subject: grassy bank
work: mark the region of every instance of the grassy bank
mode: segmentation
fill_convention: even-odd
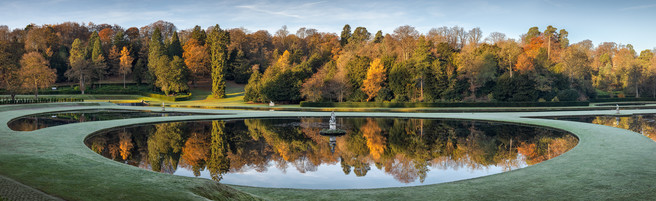
[[[98,130],[132,124],[178,120],[186,120],[212,118],[244,118],[267,117],[327,116],[329,113],[311,112],[272,112],[232,111],[236,115],[206,116],[162,117],[80,123],[48,128],[30,132],[11,132],[6,126],[0,127],[0,174],[64,199],[77,200],[198,200],[211,199],[215,200],[234,199],[244,200],[260,198],[275,200],[472,200],[522,200],[539,198],[549,200],[650,199],[656,196],[656,170],[652,168],[656,163],[656,143],[641,135],[625,130],[590,124],[540,119],[519,118],[528,116],[598,114],[612,114],[614,111],[584,111],[578,112],[445,114],[431,113],[427,114],[411,113],[339,113],[338,116],[391,116],[395,117],[450,118],[492,120],[553,127],[569,131],[580,137],[579,145],[563,155],[533,166],[500,174],[449,183],[402,188],[350,190],[309,190],[260,188],[241,186],[226,186],[206,179],[188,178],[149,171],[108,160],[88,149],[82,141],[88,134]],[[2,112],[0,119],[5,124],[11,118],[31,113],[63,110],[55,106],[34,110],[13,110]],[[96,106],[73,106],[63,109],[86,108],[112,108],[117,106],[100,105]],[[201,110],[205,112],[226,112],[214,110]],[[198,111],[190,109],[175,109],[177,110]],[[656,109],[642,112],[656,112]]]

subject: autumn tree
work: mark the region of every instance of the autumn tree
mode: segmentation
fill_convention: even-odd
[[[636,57],[635,53],[631,46],[627,45],[622,47],[617,51],[616,55],[612,58],[614,79],[616,79],[615,83],[619,86],[621,86],[629,92],[634,92],[636,97],[639,97],[639,89],[638,82],[641,78],[642,73],[640,67],[635,61]]]
[[[225,71],[227,64],[227,47],[230,41],[230,36],[228,32],[220,28],[217,23],[212,29],[208,36],[211,62],[212,94],[215,98],[225,98]]]
[[[414,27],[407,25],[397,27],[394,31],[393,37],[399,42],[399,46],[401,54],[402,62],[406,60],[410,57],[410,53],[414,50],[415,40],[419,37],[419,33]]]
[[[75,80],[79,81],[79,87],[83,95],[86,88],[85,83],[91,78],[93,71],[89,62],[85,57],[86,53],[86,49],[82,45],[80,40],[76,39],[73,43],[70,52],[69,60],[71,68],[66,72],[66,76],[71,80]]]
[[[21,52],[22,48],[16,46],[21,45],[15,42],[11,42],[5,39],[0,39],[0,88],[3,88],[10,95],[12,100],[14,100],[16,95],[21,89],[21,80],[19,79],[20,65],[19,61],[22,54]]]
[[[472,29],[467,33],[468,35],[468,39],[467,44],[470,45],[476,46],[481,42],[482,36],[482,32],[480,28],[478,27]]]
[[[119,71],[123,76],[124,89],[125,87],[126,89],[126,75],[132,71],[132,64],[134,59],[130,56],[130,53],[127,47],[125,46],[124,46],[121,52],[120,63],[120,67]]]
[[[205,46],[200,44],[196,39],[192,38],[186,42],[183,48],[184,49],[183,56],[185,63],[189,69],[192,80],[191,80],[194,85],[197,80],[209,74],[211,70],[210,65],[210,57],[207,50]]]
[[[382,85],[386,79],[386,75],[385,74],[386,70],[381,62],[381,59],[375,59],[370,63],[370,66],[367,72],[366,78],[363,82],[362,91],[366,93],[368,97],[366,101],[369,101],[374,98],[383,86]]]
[[[495,43],[496,45],[500,47],[500,49],[498,53],[499,61],[499,65],[503,67],[507,67],[507,72],[509,72],[509,76],[512,77],[513,75],[513,67],[516,63],[518,57],[522,52],[522,50],[518,43],[513,40],[502,40]]]
[[[459,75],[463,78],[468,80],[470,84],[470,90],[472,93],[472,97],[476,99],[476,90],[487,82],[496,79],[497,61],[493,53],[488,50],[484,48],[479,48],[482,50],[477,50],[472,47],[467,47],[469,48],[465,48],[459,58],[460,67],[458,69]],[[479,53],[476,51],[482,51]]]
[[[30,89],[34,89],[35,99],[39,98],[38,97],[38,90],[42,88],[46,88],[53,84],[56,78],[56,74],[54,70],[48,67],[48,64],[44,57],[38,52],[29,52],[24,55],[20,61],[21,67],[18,78],[19,77],[22,83],[23,88]]]

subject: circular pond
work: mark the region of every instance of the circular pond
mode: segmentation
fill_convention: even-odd
[[[228,184],[278,188],[337,189],[397,187],[441,183],[478,177],[509,171],[539,163],[557,156],[573,148],[578,142],[576,137],[566,132],[545,128],[494,122],[432,119],[374,118],[337,118],[337,127],[346,131],[344,136],[320,136],[320,130],[328,128],[328,118],[277,118],[273,119],[249,119],[177,122],[141,125],[114,129],[94,134],[85,140],[86,145],[95,152],[119,162],[159,172],[194,177],[202,177]]]

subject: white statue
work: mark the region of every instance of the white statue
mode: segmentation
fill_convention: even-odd
[[[274,102],[270,101],[269,105],[270,107],[274,107],[275,106]]]
[[[162,102],[162,111],[165,111],[165,104],[166,103]]]
[[[330,130],[335,130],[336,128],[336,117],[334,111],[331,113],[331,117],[329,122],[330,128]]]
[[[616,104],[616,114],[620,114],[620,109],[618,104]]]

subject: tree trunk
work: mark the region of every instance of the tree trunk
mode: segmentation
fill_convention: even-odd
[[[549,60],[550,56],[550,50],[551,42],[550,44],[551,38],[551,36],[549,36],[548,41],[548,56],[547,60]]]
[[[38,87],[37,80],[33,81],[35,82],[35,99],[38,99]]]
[[[510,53],[508,56],[509,66],[510,77],[511,79],[513,75],[512,64],[512,59],[510,59],[511,55]]]
[[[81,94],[85,94],[84,90],[85,92],[84,81],[84,77],[82,76],[80,80],[80,86]]]

